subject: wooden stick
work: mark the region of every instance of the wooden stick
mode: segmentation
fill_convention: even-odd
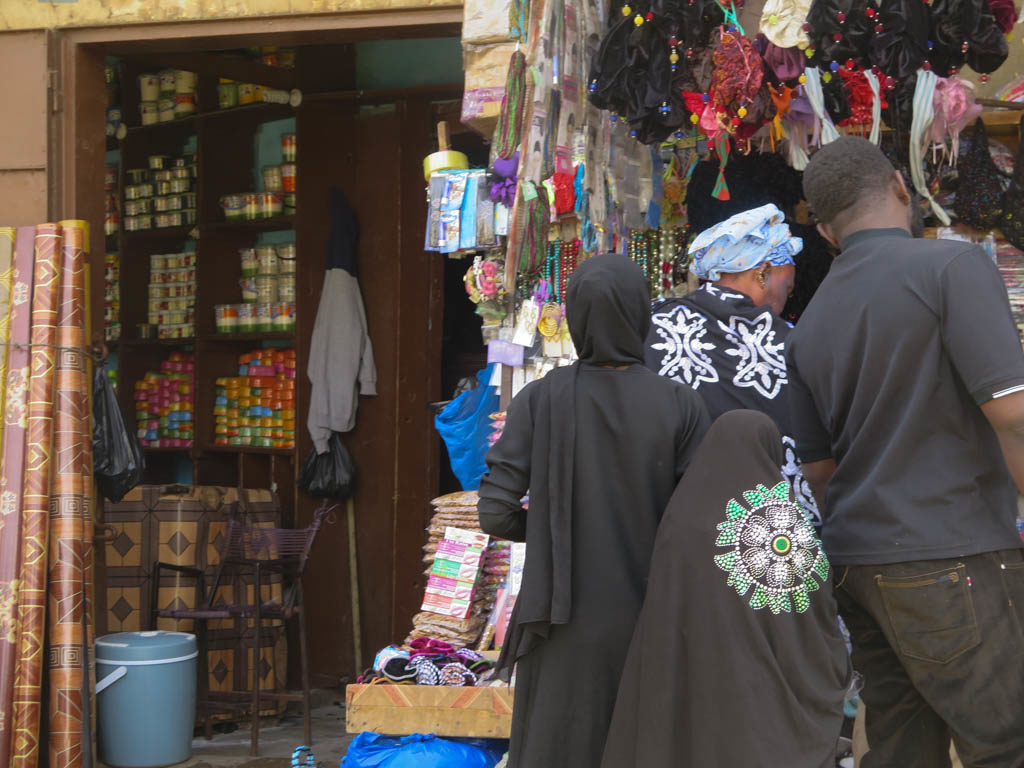
[[[441,153],[450,149],[449,133],[448,126],[446,121],[442,121],[437,124],[438,148]]]

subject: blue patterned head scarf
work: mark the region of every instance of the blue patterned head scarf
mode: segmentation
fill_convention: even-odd
[[[792,236],[781,211],[772,203],[764,206],[739,213],[699,234],[690,245],[689,252],[693,259],[693,270],[698,278],[715,282],[721,279],[722,273],[740,273],[766,263],[776,266],[794,263],[793,256],[803,250],[802,238]]]

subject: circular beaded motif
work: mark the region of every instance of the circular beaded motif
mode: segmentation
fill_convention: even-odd
[[[727,519],[718,525],[717,546],[728,547],[730,551],[714,556],[715,565],[730,574],[727,583],[742,597],[752,590],[748,604],[755,609],[767,607],[775,614],[783,612],[804,612],[810,607],[810,595],[828,578],[830,566],[809,519],[798,504],[790,501],[790,485],[783,481],[770,490],[763,485],[742,494],[749,508],[731,498],[726,507]]]

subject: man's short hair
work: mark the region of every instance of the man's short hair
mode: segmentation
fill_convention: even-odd
[[[812,211],[822,223],[830,224],[840,215],[860,203],[875,200],[888,189],[895,172],[893,166],[879,148],[866,139],[859,137],[844,137],[824,146],[813,155],[804,173],[803,182],[804,194]]]

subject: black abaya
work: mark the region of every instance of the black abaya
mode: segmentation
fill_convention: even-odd
[[[781,450],[778,430],[767,415],[746,410],[728,411],[713,424],[670,502],[657,534],[646,598],[628,654],[601,768],[648,768],[652,766],[772,768],[832,768],[843,719],[843,703],[851,670],[838,624],[829,564],[804,511],[796,504],[779,470]]]
[[[573,276],[568,295],[568,321],[582,362],[553,372],[526,387],[510,405],[504,433],[487,458],[489,472],[480,485],[481,528],[495,536],[528,542],[522,589],[505,649],[506,661],[518,661],[509,768],[595,768],[600,759],[625,656],[642,601],[657,525],[673,490],[709,423],[705,406],[691,389],[656,375],[641,365],[649,315],[646,282],[640,270],[623,256],[605,255],[586,261]],[[519,503],[529,488],[530,506],[528,514]]]

